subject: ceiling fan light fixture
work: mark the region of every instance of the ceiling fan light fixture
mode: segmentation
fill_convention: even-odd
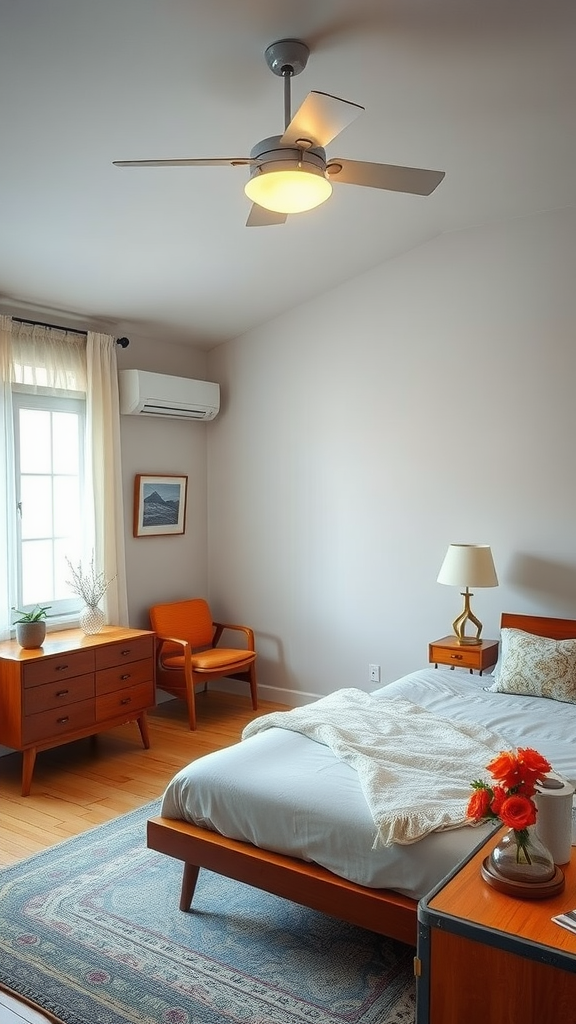
[[[305,168],[296,166],[291,168],[281,169],[268,168],[264,166],[257,169],[245,186],[245,193],[251,201],[264,208],[277,213],[292,214],[308,211],[320,205],[328,199],[332,192],[332,186],[322,170],[308,166]]]

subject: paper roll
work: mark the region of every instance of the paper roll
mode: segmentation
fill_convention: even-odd
[[[536,787],[535,801],[537,810],[536,833],[552,855],[555,864],[560,865],[568,863],[571,857],[572,831],[572,806],[575,789],[569,782],[557,774],[552,772]]]

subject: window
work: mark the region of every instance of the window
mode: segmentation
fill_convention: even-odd
[[[37,605],[50,605],[49,618],[57,625],[76,620],[82,602],[68,587],[72,567],[93,563],[111,581],[102,602],[108,623],[128,624],[125,561],[116,348],[114,337],[94,332],[68,331],[0,315],[0,480],[5,485],[0,488],[0,641],[13,635],[14,607],[25,611]]]
[[[37,605],[50,605],[49,617],[62,616],[78,611],[79,601],[67,585],[67,557],[76,566],[82,548],[81,525],[83,521],[83,461],[85,418],[85,401],[80,398],[67,398],[23,393],[16,387],[13,391],[13,399],[17,517],[17,594],[16,607],[24,611]]]

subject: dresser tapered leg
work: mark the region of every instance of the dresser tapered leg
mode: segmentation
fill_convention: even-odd
[[[21,796],[28,796],[30,792],[36,756],[36,748],[29,748],[23,751],[22,781]]]

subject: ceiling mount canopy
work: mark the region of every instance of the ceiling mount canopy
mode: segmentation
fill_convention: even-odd
[[[116,166],[248,166],[251,174],[244,191],[253,204],[246,226],[263,226],[283,223],[288,215],[308,211],[324,203],[332,194],[333,182],[426,196],[431,194],[444,177],[444,172],[425,169],[336,158],[327,160],[325,147],[365,110],[359,104],[317,91],[310,92],[293,117],[291,111],[291,79],[305,70],[310,52],[306,43],[296,39],[283,39],[268,45],[264,55],[269,69],[284,80],[284,134],[262,140],[253,147],[249,157],[187,158],[113,161]]]

